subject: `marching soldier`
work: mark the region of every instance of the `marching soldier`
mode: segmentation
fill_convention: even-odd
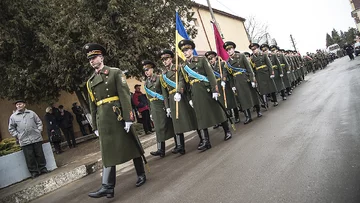
[[[261,47],[264,53],[268,54],[268,56],[270,59],[273,66],[273,69],[275,74],[274,81],[278,91],[280,91],[283,100],[286,100],[285,89],[285,87],[283,81],[283,75],[284,77],[283,69],[279,60],[276,53],[277,49],[275,45],[273,45],[270,47],[266,44],[262,44]],[[269,53],[269,49],[271,49],[271,53]]]
[[[295,64],[294,66],[293,58],[292,58],[290,53],[292,52],[290,50],[286,50],[285,53],[286,58],[290,66],[290,78],[292,89],[294,89],[296,85],[295,69]]]
[[[189,103],[189,99],[188,91],[186,91],[185,82],[180,69],[178,69],[178,89],[181,89],[182,93],[182,99],[178,103],[178,118],[176,118],[176,103],[174,99],[174,96],[176,92],[176,68],[173,63],[174,53],[170,50],[165,49],[160,52],[160,57],[165,68],[164,69],[160,78],[162,89],[167,115],[172,117],[173,127],[174,125],[174,130],[177,136],[175,140],[175,148],[171,153],[178,154],[176,153],[185,154],[185,148],[184,133],[190,131],[197,129],[197,124],[195,112]],[[199,146],[203,145],[202,144],[202,138],[200,130],[197,130],[200,140]]]
[[[279,47],[273,47],[276,48],[278,50],[277,55],[280,62],[281,66],[283,69],[284,76],[283,79],[284,84],[286,89],[286,93],[289,95],[291,95],[292,94],[291,89],[291,68],[285,56],[284,55],[285,50],[281,49],[277,48]]]
[[[133,122],[134,118],[132,111],[130,99],[130,92],[123,72],[119,69],[105,66],[103,61],[106,51],[104,47],[98,44],[92,43],[88,43],[83,48],[91,65],[94,69],[94,73],[87,82],[87,87],[89,95],[89,100],[94,132],[99,136],[101,148],[102,160],[104,166],[103,170],[102,185],[100,189],[95,192],[89,193],[89,197],[96,198],[105,197],[112,198],[114,195],[114,190],[116,178],[116,165],[124,163],[132,159],[133,161],[138,178],[136,184],[137,188],[145,183],[146,179],[142,157],[144,152],[140,143],[131,126]]]
[[[266,100],[267,102],[267,94],[271,94],[273,102],[274,102],[274,106],[277,106],[278,104],[277,100],[276,95],[277,90],[273,79],[275,77],[271,62],[267,54],[262,53],[259,49],[260,48],[259,44],[255,43],[251,43],[248,48],[253,51],[253,55],[251,56],[251,60],[254,65],[256,80],[258,84],[260,93],[262,94],[265,102],[265,106],[268,106]]]
[[[190,40],[181,40],[178,45],[179,49],[183,52],[186,59],[181,69],[186,82],[190,83],[191,99],[189,102],[194,108],[199,129],[203,129],[204,135],[204,140],[202,145],[198,147],[198,150],[204,151],[211,148],[208,130],[207,128],[220,123],[226,133],[225,134],[224,140],[229,140],[232,136],[224,111],[226,109],[222,109],[218,100],[219,92],[214,74],[207,60],[203,57],[193,56],[193,51],[196,45]],[[181,89],[178,89],[178,92],[174,96],[174,100],[179,102],[182,98],[181,93]]]
[[[225,62],[217,56],[217,53],[213,51],[209,51],[205,53],[205,56],[208,60],[214,72],[216,79],[218,83],[218,87],[223,87],[219,89],[220,97],[219,95],[219,100],[225,107],[225,100],[226,98],[227,110],[231,112],[232,108],[233,109],[235,118],[235,123],[240,123],[239,112],[237,108],[237,103],[234,92],[233,93],[232,87],[234,87],[234,79],[232,75],[227,73],[229,72],[228,71],[225,66]],[[220,70],[220,66],[222,70],[222,79],[221,77]],[[225,89],[225,93],[224,95],[223,89]]]
[[[144,85],[145,90],[148,100],[149,98],[150,104],[151,113],[154,123],[155,129],[158,146],[158,150],[154,152],[150,152],[151,155],[156,156],[165,157],[165,141],[173,137],[176,140],[174,129],[169,113],[165,111],[164,98],[162,95],[162,88],[160,82],[160,76],[154,73],[155,64],[149,60],[143,60],[142,63],[144,72],[147,78]]]
[[[256,88],[255,83],[256,82],[254,73],[250,64],[245,55],[240,53],[235,53],[236,43],[229,41],[224,43],[223,47],[227,52],[229,54],[229,58],[227,62],[228,72],[233,75],[234,79],[234,85],[233,89],[237,92],[238,99],[244,112],[246,120],[245,120],[244,124],[248,124],[248,123],[252,122],[251,112],[250,110],[255,104],[255,103],[259,103],[255,95],[254,97],[255,90],[252,88]],[[256,105],[256,109],[258,114],[258,118],[262,116],[260,112],[260,106]]]

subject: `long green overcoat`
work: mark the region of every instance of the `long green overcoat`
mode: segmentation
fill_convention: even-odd
[[[185,87],[185,82],[183,76],[182,78],[182,73],[179,68],[178,73],[178,88],[183,90],[179,91],[181,94],[181,99],[178,103],[178,119],[176,119],[176,103],[174,99],[174,96],[176,92],[174,87],[169,84],[167,84],[163,78],[161,78],[162,82],[161,82],[163,90],[162,91],[165,101],[165,107],[171,109],[171,115],[174,128],[176,134],[184,133],[190,131],[197,129],[197,122],[195,113],[194,109],[190,106],[189,101],[189,95],[187,95],[188,91],[184,91]],[[170,81],[176,82],[176,71],[174,65],[169,69],[164,71],[163,73]]]
[[[267,54],[263,53],[257,53],[259,54],[254,54],[251,56],[251,60],[254,65],[255,72],[256,78],[258,84],[259,90],[262,95],[266,95],[275,92],[277,92],[276,86],[273,79],[270,78],[270,74],[271,75],[273,71],[272,64]]]
[[[256,104],[256,100],[254,97],[254,91],[250,85],[249,84],[250,81],[254,82],[254,73],[250,64],[245,55],[241,53],[236,53],[232,56],[228,58],[228,63],[231,67],[240,68],[247,71],[243,73],[233,70],[229,67],[229,69],[234,78],[234,81],[236,89],[237,96],[243,110],[246,110],[251,108]]]
[[[279,60],[276,54],[270,53],[269,52],[269,57],[273,66],[274,74],[275,75],[274,80],[276,87],[278,91],[285,89],[285,86],[283,82],[283,78],[284,74],[283,69]]]
[[[217,124],[225,122],[227,119],[225,114],[218,103],[212,97],[212,93],[217,91],[217,83],[213,71],[208,62],[204,57],[200,57],[194,56],[190,61],[186,61],[181,68],[184,73],[184,77],[188,79],[188,80],[191,85],[190,89],[191,93],[191,99],[193,103],[199,129],[203,129],[211,127]],[[207,77],[209,82],[202,81],[200,82],[191,82],[195,79],[185,72],[184,67],[186,65],[197,73]]]
[[[103,164],[105,167],[113,166],[124,163],[134,158],[140,157],[144,153],[138,138],[134,133],[132,127],[128,134],[124,129],[124,121],[131,122],[133,119],[130,96],[130,92],[124,75],[120,69],[105,66],[100,72],[99,74],[95,73],[90,77],[87,83],[89,98],[89,102],[93,125],[93,130],[98,130]],[[118,122],[117,117],[113,111],[113,106],[119,107],[121,110],[123,120]],[[120,98],[108,103],[100,103],[106,98],[118,97]],[[137,148],[135,143],[137,143],[141,148],[140,150]]]
[[[295,69],[296,69],[292,58],[291,55],[287,55],[286,57],[288,62],[289,62],[290,68],[291,70],[290,75],[290,79],[291,83],[295,82],[296,80],[295,73]]]
[[[230,110],[235,108],[238,106],[234,92],[232,90],[232,84],[234,83],[234,79],[232,75],[230,74],[228,74],[228,70],[225,66],[225,62],[220,62],[222,69],[222,74],[223,78],[222,79],[215,74],[216,80],[217,80],[217,84],[219,88],[219,91],[220,95],[219,100],[224,106],[225,108],[225,101],[224,97],[226,94],[226,100],[227,110]],[[220,74],[219,62],[218,59],[215,64],[211,66],[216,73],[219,74]],[[221,81],[222,81],[226,82],[225,89],[225,95],[221,85]]]
[[[283,77],[283,81],[285,88],[287,88],[291,87],[290,76],[291,78],[290,74],[291,72],[289,64],[284,55],[285,54],[282,54],[278,53],[277,55],[280,62],[281,66],[283,69],[284,76]]]
[[[155,99],[147,93],[146,94],[147,96],[150,101],[150,107],[151,113],[155,128],[157,142],[162,142],[174,137],[175,135],[172,119],[166,115],[166,110],[164,100],[159,99]],[[162,95],[163,94],[159,75],[153,74],[153,76],[146,79],[145,83],[145,87],[154,92],[160,95]]]

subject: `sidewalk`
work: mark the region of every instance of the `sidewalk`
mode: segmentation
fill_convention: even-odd
[[[34,179],[28,179],[0,190],[0,203],[20,203],[29,202],[41,196],[51,192],[72,182],[82,178],[99,170],[102,169],[101,153],[100,150],[99,141],[96,136],[90,135],[87,139],[79,138],[86,140],[78,145],[76,148],[68,149],[70,148],[65,148],[63,153],[59,154],[54,154],[58,168],[46,174],[44,174]],[[148,135],[140,135],[139,137],[144,149],[148,148],[156,144],[156,138],[155,133]],[[191,135],[193,132],[185,133],[185,137]],[[150,156],[147,152],[145,155]]]

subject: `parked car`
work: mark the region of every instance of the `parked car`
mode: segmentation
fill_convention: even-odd
[[[354,45],[354,51],[356,56],[358,56],[360,53],[360,42],[356,42]]]

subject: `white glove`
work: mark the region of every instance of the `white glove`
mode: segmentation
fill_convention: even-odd
[[[98,130],[96,130],[94,131],[95,135],[99,137],[99,133]]]
[[[225,88],[226,84],[226,82],[222,81],[221,82],[221,86]]]
[[[191,99],[189,102],[189,103],[192,108],[193,108],[193,103]]]
[[[216,100],[217,101],[219,94],[220,93],[215,93],[217,92],[213,93],[212,94],[212,98]]]
[[[167,115],[167,117],[171,117],[171,109],[169,108],[166,109]]]
[[[255,88],[256,87],[256,83],[255,82],[251,82],[252,87]]]
[[[287,70],[287,74],[290,74],[292,72],[288,71]]]
[[[133,123],[134,122],[125,122],[125,127],[124,128],[127,133],[130,131],[130,128]]]
[[[232,91],[235,92],[236,92],[236,87],[232,87]]]
[[[283,74],[280,74],[280,77],[283,77]]]
[[[181,94],[180,93],[176,93],[174,96],[174,101],[179,102],[181,99]]]
[[[275,76],[274,75],[270,75],[270,77],[272,80]]]

